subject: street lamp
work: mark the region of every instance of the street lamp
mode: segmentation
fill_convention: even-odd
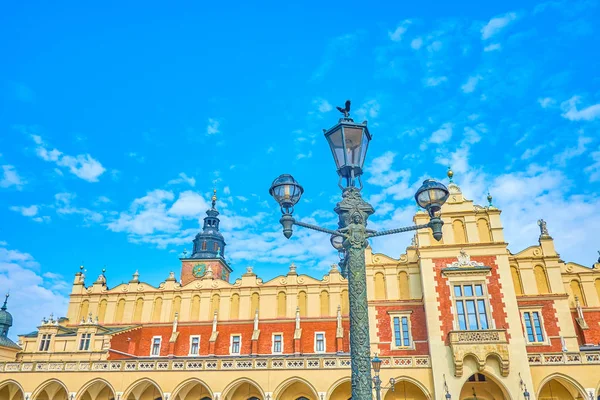
[[[391,386],[385,387],[381,386],[382,382],[379,376],[380,369],[382,361],[377,355],[371,360],[372,368],[375,374],[373,378],[373,382],[375,386],[376,394],[376,399],[381,400],[381,389],[391,389],[392,393],[395,389],[395,383],[396,383],[394,378],[390,378],[389,382]]]
[[[368,318],[368,305],[366,293],[366,281],[365,250],[368,244],[367,239],[375,237],[427,228],[431,228],[436,241],[442,238],[440,211],[449,194],[448,189],[442,184],[432,180],[426,180],[414,196],[418,204],[429,212],[430,223],[376,232],[367,228],[367,219],[376,210],[361,197],[362,183],[360,179],[369,143],[372,137],[367,127],[367,122],[356,123],[349,117],[350,101],[346,101],[345,108],[337,107],[344,115],[333,128],[324,131],[335,161],[339,178],[338,184],[342,191],[342,199],[334,209],[339,218],[337,230],[329,229],[295,220],[293,216],[294,208],[303,194],[303,187],[289,174],[282,175],[274,180],[269,192],[281,207],[282,216],[280,222],[283,227],[284,236],[289,239],[293,233],[293,225],[299,226],[329,234],[332,246],[340,253],[342,275],[348,278],[349,292],[350,326],[350,342],[352,377],[352,400],[371,400],[372,391]]]

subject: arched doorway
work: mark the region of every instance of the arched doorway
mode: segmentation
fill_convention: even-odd
[[[345,378],[333,384],[329,391],[329,396],[326,398],[329,400],[349,400],[352,394],[351,391],[351,383],[350,378]]]
[[[539,394],[537,398],[539,400],[572,400],[587,399],[588,396],[583,388],[576,382],[570,378],[562,375],[557,374],[546,378],[543,382],[540,388]]]
[[[63,383],[54,379],[45,382],[36,389],[31,398],[33,400],[62,400],[68,398],[68,391]]]
[[[313,386],[307,381],[298,377],[293,377],[281,383],[274,392],[273,398],[276,400],[320,400],[317,392]]]
[[[12,381],[7,381],[0,383],[0,399],[11,400],[24,400],[24,394],[22,389],[20,385],[14,381],[10,380]]]
[[[78,400],[114,400],[116,397],[112,388],[106,381],[100,379],[96,379],[83,386],[76,398]]]
[[[400,378],[396,380],[393,392],[391,389],[387,391],[384,397],[384,400],[429,400],[430,398],[423,388],[418,385],[416,381],[414,381],[404,378]]]
[[[196,378],[191,379],[186,381],[179,385],[173,392],[171,399],[174,400],[212,400],[212,393],[206,384],[202,381]]]
[[[237,380],[233,382],[223,391],[223,395],[221,396],[221,400],[265,400],[265,396],[264,393],[257,383],[253,381],[246,378],[242,378]]]
[[[124,393],[121,399],[126,400],[163,400],[162,392],[159,387],[156,383],[149,379],[141,379],[131,385]]]
[[[490,376],[479,373],[473,373],[467,380],[462,387],[459,399],[462,400],[510,400],[510,398],[503,387],[502,387]]]

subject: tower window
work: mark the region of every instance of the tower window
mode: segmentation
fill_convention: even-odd
[[[204,252],[207,248],[207,244],[206,241],[203,241],[202,244],[201,248]]]
[[[82,334],[80,339],[79,350],[81,351],[85,351],[89,350],[90,341],[91,337],[91,333],[86,333]]]
[[[216,251],[217,251],[219,247],[218,245],[219,244],[215,242],[213,245],[213,250]]]

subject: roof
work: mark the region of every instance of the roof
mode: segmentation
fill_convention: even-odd
[[[21,347],[19,346],[6,336],[0,336],[0,347],[7,347],[16,349],[21,350]]]

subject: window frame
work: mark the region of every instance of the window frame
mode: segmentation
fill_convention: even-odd
[[[281,332],[275,332],[273,333],[272,334],[272,343],[271,350],[272,354],[283,354],[284,352],[284,334]],[[276,335],[281,337],[280,344],[280,349],[279,351],[275,351],[275,339]]]
[[[411,318],[412,310],[408,310],[404,311],[392,311],[388,312],[390,319],[390,324],[392,335],[390,345],[390,349],[414,349],[414,339],[412,333],[412,327]],[[403,318],[407,318],[408,338],[409,345],[404,345],[406,339],[404,335],[402,321]],[[395,322],[395,318],[399,318],[400,346],[396,345],[396,337]]]
[[[89,349],[91,342],[91,338],[92,334],[88,332],[85,332],[80,335],[79,342],[79,348],[78,346],[79,351],[89,351]]]
[[[150,355],[150,357],[159,357],[160,355],[161,350],[162,346],[162,336],[153,336],[151,340]],[[158,354],[154,354],[154,350],[155,342],[156,339],[158,339]]]
[[[326,344],[326,335],[324,331],[317,331],[315,332],[314,333],[314,352],[319,354],[326,353],[327,349]],[[323,350],[318,350],[318,349],[317,342],[318,344],[317,336],[319,335],[323,335]]]
[[[543,315],[542,311],[542,307],[525,307],[519,309],[523,330],[523,332],[527,347],[528,346],[548,346],[552,344],[545,329],[545,324]],[[543,337],[543,341],[537,341],[538,337],[535,326],[533,318],[533,313],[537,313],[538,315],[540,325],[541,333]],[[529,340],[529,335],[527,331],[527,326],[525,316],[526,313],[530,313],[531,325],[533,336],[537,340],[533,342]]]
[[[199,356],[200,354],[200,335],[191,335],[189,338],[189,350],[188,355],[191,356]],[[197,353],[192,353],[192,347],[194,338],[198,340],[197,349]]]
[[[38,351],[41,352],[47,352],[49,351],[50,345],[52,338],[53,334],[42,334],[40,340],[39,346],[38,347]]]
[[[452,311],[454,315],[453,325],[455,330],[464,331],[482,331],[495,329],[495,322],[492,315],[492,310],[490,302],[490,296],[487,287],[487,279],[475,279],[473,280],[449,280],[448,282],[450,289],[453,306]],[[477,329],[470,329],[469,325],[469,313],[466,301],[474,301],[475,311],[475,321],[477,324]],[[487,324],[487,328],[483,329],[481,326],[481,318],[480,301],[483,301],[485,316]],[[465,329],[461,328],[460,321],[460,316],[458,304],[460,301],[463,305],[463,313],[465,320]],[[467,296],[464,295],[464,286],[471,286],[473,290],[473,295]],[[477,296],[476,285],[481,285],[482,289],[482,294]],[[461,286],[461,296],[456,295],[455,286]]]
[[[230,339],[229,354],[232,355],[241,355],[242,339],[242,335],[240,334],[232,334],[230,335]],[[237,352],[233,352],[233,348],[234,340],[235,337],[239,338],[238,346],[238,350]]]

